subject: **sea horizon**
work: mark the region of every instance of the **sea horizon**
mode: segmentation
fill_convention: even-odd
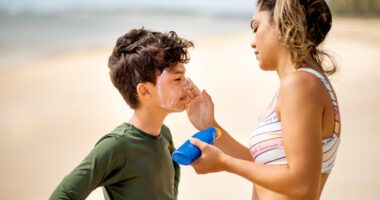
[[[42,58],[59,53],[75,50],[113,46],[117,38],[131,29],[143,27],[150,30],[165,32],[172,31],[176,31],[180,36],[193,40],[196,38],[213,34],[215,35],[233,33],[243,33],[249,31],[249,23],[251,16],[247,15],[236,16],[204,14],[187,12],[156,10],[157,11],[120,9],[113,11],[83,11],[73,10],[65,12],[47,13],[29,13],[25,12],[16,14],[0,13],[0,25],[3,29],[0,33],[0,69],[16,65],[22,64],[25,60]]]

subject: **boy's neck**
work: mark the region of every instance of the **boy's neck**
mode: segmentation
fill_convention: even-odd
[[[163,122],[167,114],[163,113],[156,112],[152,113],[153,112],[147,112],[147,110],[140,109],[136,109],[132,117],[128,122],[129,123],[148,134],[155,136],[159,136]]]

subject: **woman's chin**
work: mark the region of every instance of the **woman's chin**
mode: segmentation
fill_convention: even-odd
[[[260,63],[259,64],[260,69],[262,69],[264,71],[273,71],[276,70],[272,67],[264,65]]]

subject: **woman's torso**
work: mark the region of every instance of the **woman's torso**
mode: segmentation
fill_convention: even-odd
[[[276,93],[275,97],[266,113],[259,120],[259,122],[255,130],[251,136],[250,143],[250,149],[253,159],[257,162],[265,164],[282,165],[288,164],[287,163],[286,157],[282,141],[281,125],[281,121],[278,117],[278,110],[277,106],[280,99]],[[322,122],[323,124],[322,135],[323,159],[320,183],[320,195],[327,180],[329,174],[334,164],[337,149],[339,145],[340,137],[339,139],[340,131],[340,119],[338,106],[335,94],[327,78],[320,73],[309,68],[301,68],[301,71],[305,71],[313,74],[319,78],[325,86],[326,90],[320,93],[325,96],[323,104],[324,109]],[[285,200],[290,199],[289,197],[269,190],[265,188],[255,185],[253,193],[253,199],[258,200],[274,199]]]

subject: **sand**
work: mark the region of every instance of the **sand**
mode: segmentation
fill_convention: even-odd
[[[0,199],[47,199],[53,190],[66,174],[70,172],[88,153],[99,138],[121,123],[128,120],[132,113],[111,83],[108,76],[107,62],[113,43],[111,46],[63,52],[10,66],[0,69]],[[330,177],[323,193],[322,199],[361,199],[374,200],[379,198],[380,173],[377,172],[380,167],[380,135],[376,127],[379,123],[378,115],[380,98],[380,71],[378,64],[380,41],[380,19],[337,19],[328,40],[326,48],[334,53],[340,66],[340,71],[331,78],[340,102],[342,122],[342,140],[334,170]],[[188,74],[201,88],[205,88],[212,95],[215,104],[217,120],[243,144],[248,144],[248,136],[253,129],[260,113],[264,111],[278,86],[278,81],[275,73],[260,71],[254,58],[250,45],[251,33],[237,34],[217,34],[204,36],[198,35],[193,39],[197,47],[191,51],[192,60],[187,66]],[[196,175],[191,167],[182,167],[179,200],[210,199],[228,200],[233,199],[250,199],[252,184],[240,177],[226,173],[221,173],[206,175]],[[175,143],[179,145],[196,131],[187,119],[185,113],[176,113],[168,117],[165,122],[171,128]],[[103,199],[99,189],[92,193],[88,199]]]

